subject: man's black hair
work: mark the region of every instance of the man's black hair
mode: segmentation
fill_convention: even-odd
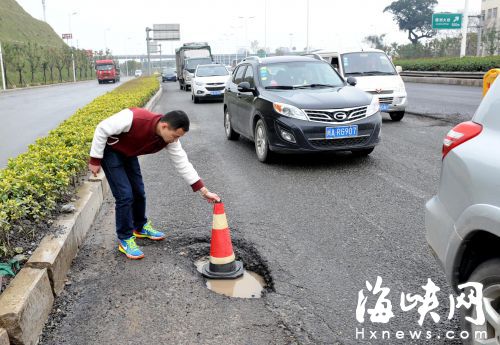
[[[174,130],[181,128],[186,132],[188,132],[190,123],[189,119],[187,115],[184,111],[180,110],[174,110],[169,112],[168,112],[163,115],[160,120],[160,122],[164,122],[169,124],[170,127]]]

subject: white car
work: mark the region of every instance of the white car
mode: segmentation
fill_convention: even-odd
[[[461,123],[448,132],[443,142],[443,156],[440,182],[437,194],[426,205],[425,225],[427,241],[444,269],[449,283],[459,294],[463,292],[457,285],[469,282],[478,282],[483,284],[481,305],[486,319],[485,323],[476,326],[465,320],[462,324],[473,338],[468,340],[467,344],[499,344],[500,328],[500,159],[499,151],[500,145],[500,80],[496,79],[485,96],[471,121]],[[469,309],[461,308],[462,320],[477,314],[476,305]]]
[[[224,96],[224,91],[226,83],[230,77],[230,73],[224,65],[218,64],[211,64],[207,65],[198,65],[191,83],[192,99],[194,103],[199,103],[200,99],[218,99],[222,100]]]
[[[324,50],[305,55],[326,61],[336,68],[339,73],[346,79],[353,76],[356,80],[356,86],[369,93],[379,97],[380,111],[388,113],[393,121],[400,121],[404,116],[407,105],[407,95],[404,83],[399,73],[403,70],[399,65],[395,67],[389,58],[382,50],[372,49],[365,49],[367,50],[335,52],[335,51]]]
[[[135,77],[141,77],[142,75],[142,70],[135,70]]]

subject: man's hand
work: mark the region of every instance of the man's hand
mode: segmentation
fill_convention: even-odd
[[[206,187],[202,187],[199,191],[203,198],[204,198],[210,203],[220,202],[221,199],[220,198],[217,194],[213,193],[210,192]]]
[[[94,165],[89,163],[89,170],[93,173],[94,177],[97,177],[97,175],[100,171],[101,167],[100,165]]]

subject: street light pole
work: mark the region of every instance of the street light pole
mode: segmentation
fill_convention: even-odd
[[[74,45],[73,44],[73,38],[72,31],[71,20],[72,16],[77,14],[77,12],[73,12],[68,14],[69,31],[69,32],[71,35],[71,42],[70,46]]]
[[[6,85],[4,69],[3,60],[3,55],[1,46],[1,42],[0,44],[0,70],[2,77],[2,82],[3,90],[6,90]]]
[[[307,11],[306,17],[307,15],[306,21],[307,25],[306,32],[306,53],[309,53],[309,14],[310,0],[307,0]]]
[[[146,27],[146,34],[147,52],[148,69],[148,73],[149,77],[151,74],[151,70],[150,55],[150,47],[149,40],[150,42],[149,32],[153,29]]]
[[[45,0],[42,0],[43,14],[43,19],[45,23],[46,21],[46,9]]]
[[[265,10],[264,14],[265,14],[264,32],[264,49],[265,53],[264,56],[267,56],[267,10],[268,0],[264,0],[265,2],[264,8]]]
[[[249,56],[248,55],[248,51],[247,47],[248,43],[248,19],[252,19],[256,18],[254,16],[248,17],[240,16],[239,19],[244,19],[245,21],[245,41],[246,41],[244,46],[245,48],[245,57]]]
[[[462,39],[461,44],[460,57],[464,57],[466,54],[467,33],[468,25],[468,10],[469,0],[465,0],[465,5],[463,14],[462,27]]]

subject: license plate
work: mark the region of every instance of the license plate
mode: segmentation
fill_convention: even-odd
[[[349,126],[327,127],[326,128],[325,138],[328,139],[336,139],[341,138],[354,137],[358,136],[358,126],[356,125],[351,125]]]
[[[389,109],[389,104],[385,103],[381,103],[380,106],[380,111],[388,111]]]
[[[211,95],[216,96],[218,96],[222,94],[222,92],[220,91],[213,91],[212,90]]]

